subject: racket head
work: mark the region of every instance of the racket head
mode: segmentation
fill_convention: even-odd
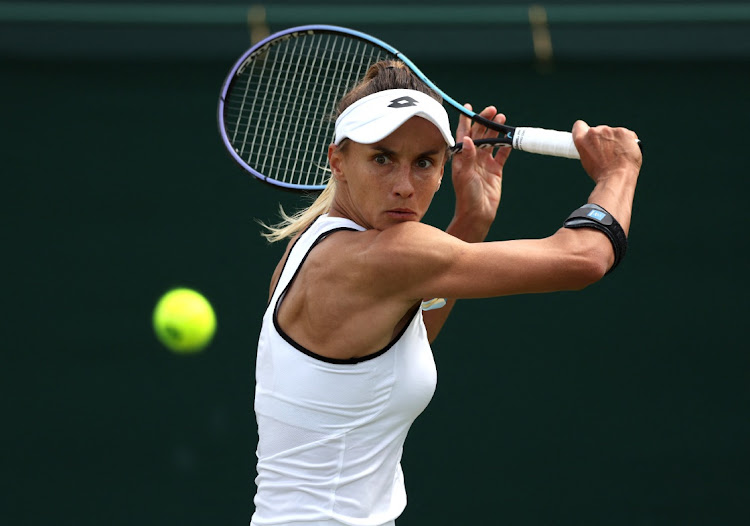
[[[398,51],[387,44],[366,34],[340,27],[323,25],[297,26],[274,34],[250,48],[237,60],[224,81],[219,98],[218,113],[219,131],[226,149],[239,165],[261,181],[286,189],[304,191],[318,191],[325,188],[329,177],[327,150],[334,137],[335,113],[340,98],[362,79],[371,64],[384,59],[400,59]]]

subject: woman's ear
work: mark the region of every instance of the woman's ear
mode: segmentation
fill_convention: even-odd
[[[343,158],[343,153],[337,145],[331,143],[328,148],[328,158],[332,176],[338,181],[343,181],[344,177],[342,168]]]

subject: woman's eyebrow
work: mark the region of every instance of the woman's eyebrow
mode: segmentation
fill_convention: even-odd
[[[373,150],[389,155],[395,155],[396,153],[395,151],[381,145],[374,144],[369,147]],[[432,149],[418,153],[418,157],[425,157],[434,156],[439,154],[444,151],[441,149]]]

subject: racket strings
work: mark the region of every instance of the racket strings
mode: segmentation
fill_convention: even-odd
[[[225,101],[225,123],[227,136],[238,155],[254,170],[267,177],[290,184],[323,187],[329,176],[327,168],[327,147],[333,139],[336,106],[340,98],[360,80],[372,63],[390,56],[388,52],[363,41],[325,33],[321,34],[305,34],[276,43],[254,54],[236,76]]]

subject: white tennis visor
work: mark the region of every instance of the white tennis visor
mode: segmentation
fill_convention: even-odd
[[[447,112],[441,104],[427,94],[418,91],[406,89],[395,89],[381,91],[362,98],[346,108],[336,120],[334,144],[338,145],[345,137],[360,144],[370,144],[380,141],[392,133],[412,117],[419,116],[429,121],[437,127],[448,145],[452,147],[455,143],[451,131]]]

